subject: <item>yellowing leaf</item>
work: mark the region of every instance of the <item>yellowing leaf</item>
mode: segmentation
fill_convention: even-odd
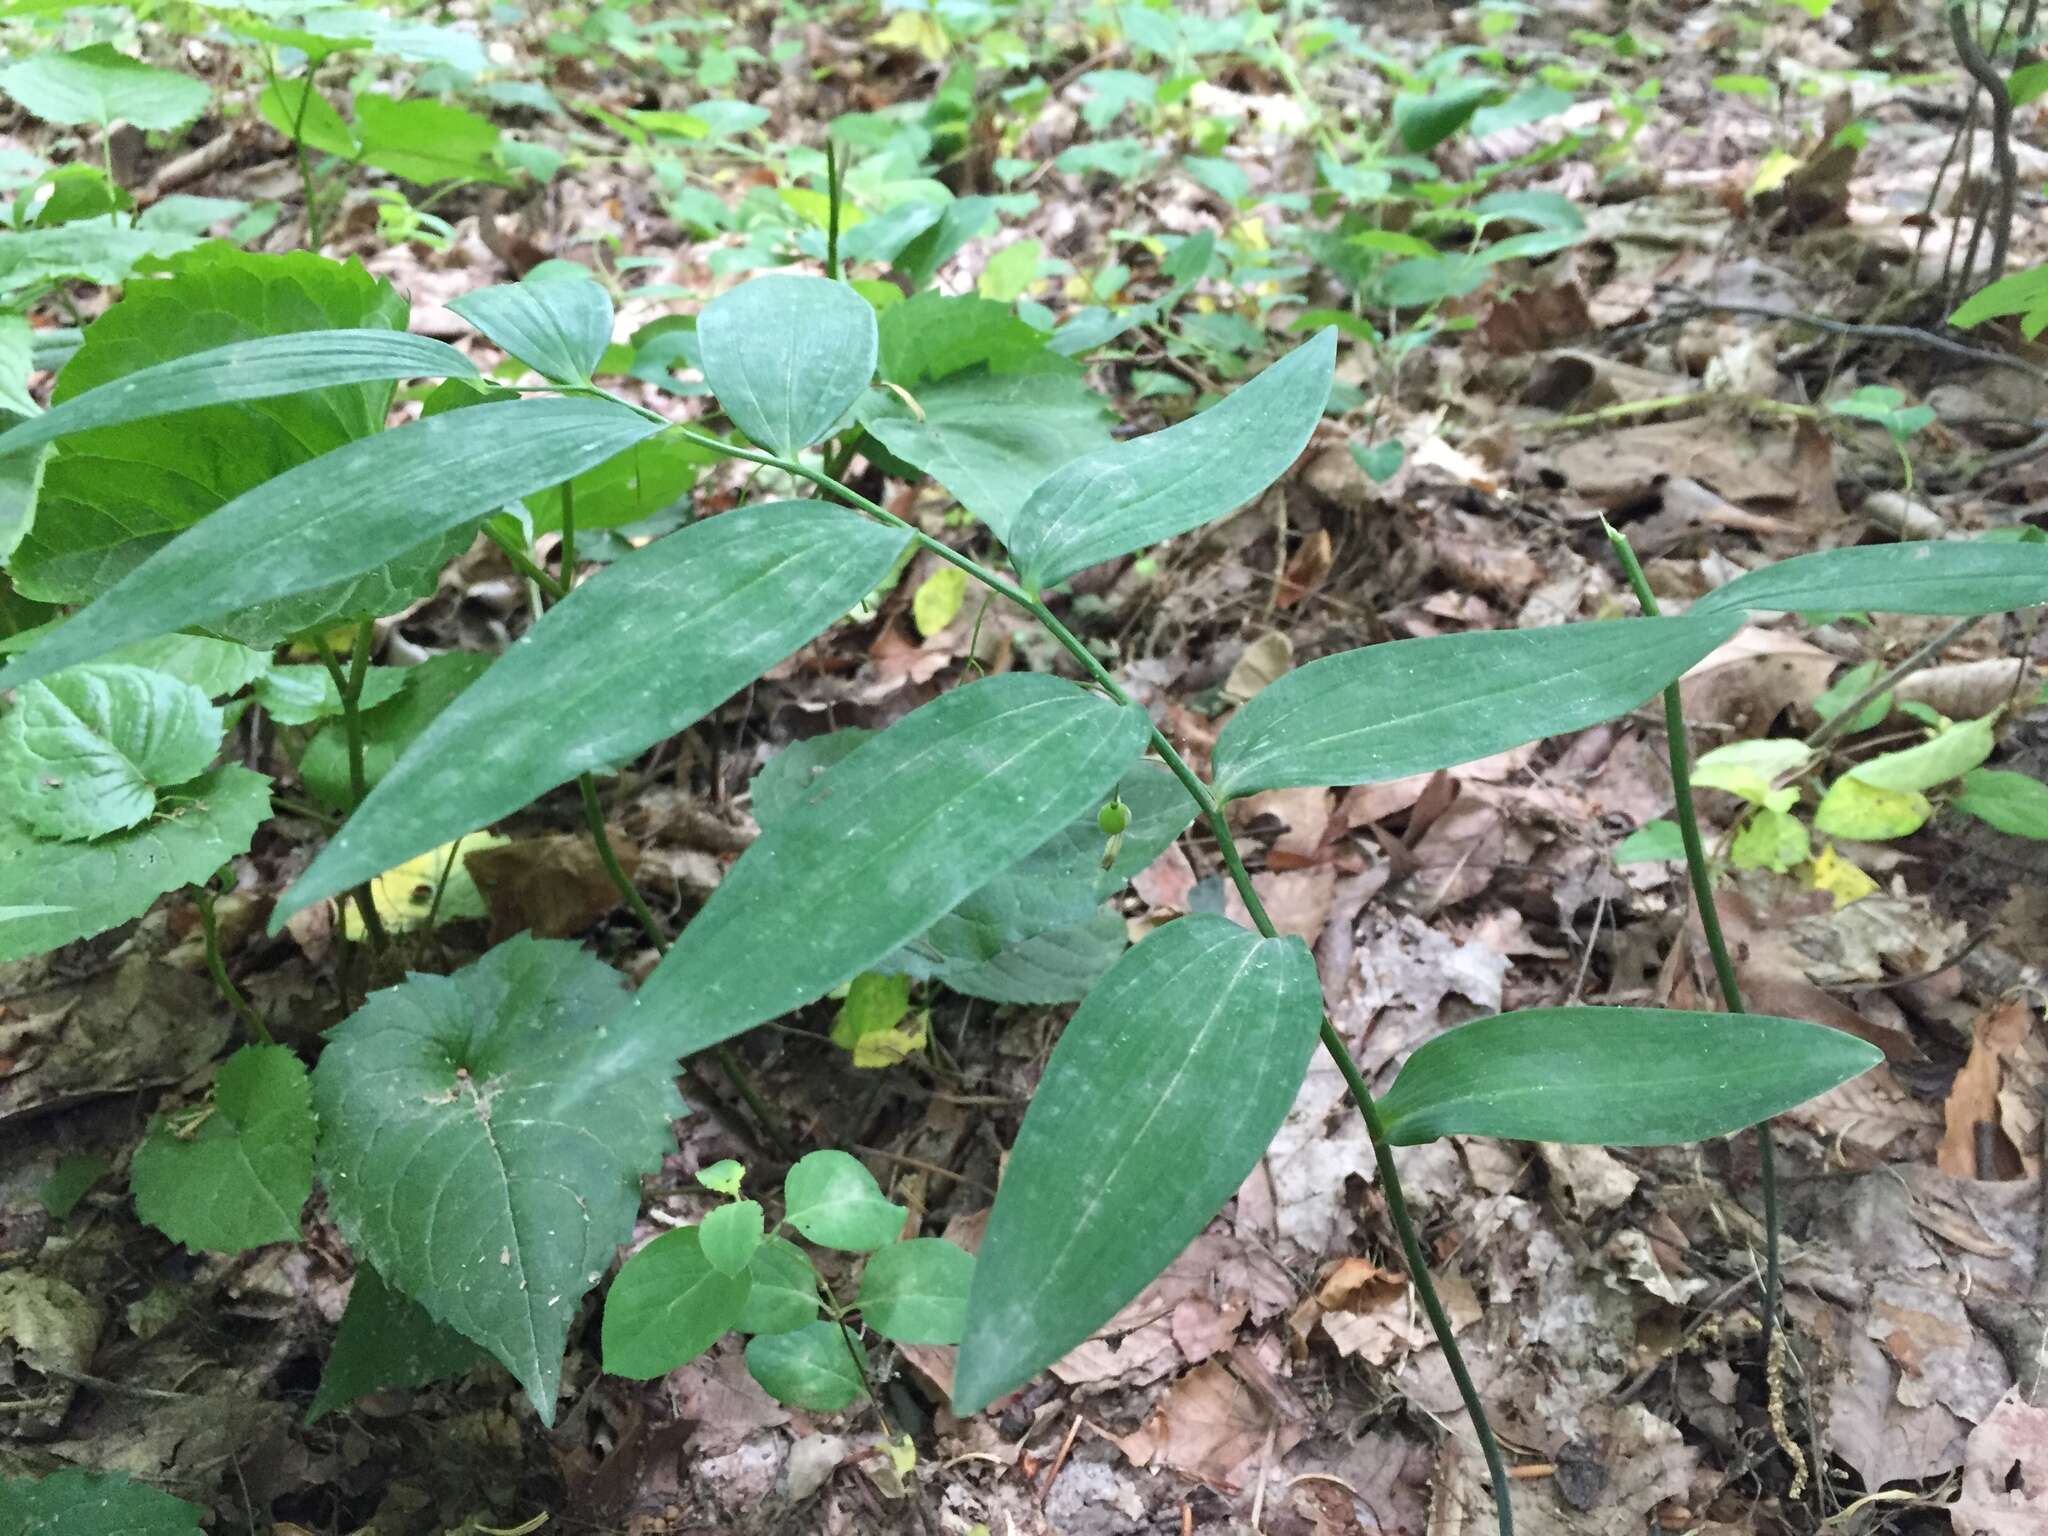
[[[1750,802],[1782,813],[1797,799],[1796,790],[1772,790],[1771,780],[1805,766],[1812,756],[1811,750],[1795,739],[1769,739],[1737,742],[1703,754],[1694,766],[1693,781],[1698,786],[1719,789],[1739,796]]]
[[[1837,780],[1824,796],[1814,815],[1814,828],[1827,835],[1862,841],[1886,840],[1906,836],[1924,825],[1933,812],[1930,801],[1916,791],[1897,791],[1870,784],[1850,775]]]
[[[424,926],[431,908],[436,923],[466,918],[484,918],[487,914],[485,903],[465,864],[468,854],[507,845],[511,839],[479,832],[426,852],[378,876],[369,883],[373,902],[388,931],[401,931]],[[351,940],[361,940],[365,931],[359,909],[351,899],[342,904],[344,934]],[[437,906],[433,898],[445,870],[449,872]],[[457,861],[453,870],[448,869],[451,860]]]
[[[1877,882],[1852,862],[1838,854],[1832,844],[1828,844],[1800,871],[1810,888],[1827,892],[1832,896],[1834,908],[1838,910],[1879,890]]]
[[[1265,251],[1271,247],[1264,219],[1260,217],[1251,217],[1240,221],[1229,230],[1229,238],[1241,246],[1251,250]]]
[[[777,190],[778,198],[802,219],[821,230],[828,229],[830,221],[830,199],[827,194],[803,187],[782,187]],[[843,232],[862,222],[865,216],[858,208],[842,200],[840,215],[840,226]]]
[[[968,584],[965,572],[951,565],[943,565],[920,584],[913,598],[913,618],[920,636],[928,638],[945,629],[959,614],[964,603]]]
[[[928,1042],[928,1012],[921,1010],[911,1016],[907,1027],[874,1031],[863,1035],[853,1044],[851,1057],[852,1063],[858,1069],[881,1069],[896,1065],[911,1054],[924,1048]]]
[[[1804,163],[1800,158],[1780,150],[1774,150],[1765,156],[1749,189],[1748,196],[1753,199],[1767,194],[1781,187]]]
[[[851,981],[830,1035],[834,1043],[851,1051],[863,1035],[893,1029],[909,1011],[909,982],[907,977],[864,972]]]
[[[1036,281],[1043,248],[1039,240],[1029,239],[1010,244],[990,256],[977,282],[977,291],[981,297],[1007,305],[1022,296]]]
[[[902,11],[897,13],[886,26],[871,35],[871,42],[884,47],[914,50],[933,62],[942,61],[950,48],[945,32],[937,17],[927,12]]]
[[[1737,868],[1767,868],[1782,874],[1810,858],[1810,839],[1804,826],[1781,809],[1766,808],[1759,811],[1734,839],[1730,846],[1730,862]]]
[[[1987,760],[1995,744],[1992,716],[1954,725],[1920,745],[1868,760],[1851,771],[1853,777],[1869,785],[1900,792],[1922,791],[1961,777]]]

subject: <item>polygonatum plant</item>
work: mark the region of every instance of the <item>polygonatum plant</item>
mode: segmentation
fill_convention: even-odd
[[[788,1225],[822,1247],[872,1252],[853,1302],[810,1309],[799,1249],[768,1232],[762,1206],[738,1197],[637,1252],[613,1283],[603,1320],[607,1368],[658,1375],[738,1327],[754,1374],[786,1400],[822,1410],[852,1400],[862,1347],[848,1316],[882,1339],[960,1339],[953,1407],[978,1412],[1103,1326],[1204,1228],[1267,1148],[1319,1044],[1336,1059],[1368,1128],[1395,1229],[1491,1460],[1506,1530],[1505,1472],[1408,1219],[1393,1149],[1456,1134],[1627,1145],[1730,1134],[1854,1077],[1878,1059],[1865,1042],[1803,1019],[1586,1006],[1509,1013],[1459,1027],[1417,1050],[1376,1100],[1325,1013],[1309,950],[1270,923],[1224,816],[1229,801],[1272,788],[1369,783],[1449,767],[1634,711],[1730,638],[1753,611],[1994,612],[2048,601],[2048,548],[1953,542],[1817,552],[1743,575],[1680,614],[1393,641],[1298,666],[1235,711],[1201,775],[1054,609],[1069,577],[1225,517],[1281,476],[1313,436],[1331,393],[1339,337],[1326,329],[1206,410],[1158,433],[1071,451],[1066,428],[1037,431],[1034,400],[1068,411],[1069,367],[1002,306],[925,296],[887,309],[838,279],[783,274],[746,281],[703,308],[693,346],[718,414],[679,425],[596,384],[613,317],[597,287],[557,268],[453,306],[538,380],[507,399],[479,391],[459,354],[402,333],[388,310],[163,356],[139,351],[0,437],[0,456],[47,452],[79,508],[134,494],[134,473],[100,446],[311,413],[334,428],[311,454],[279,453],[131,539],[75,561],[107,525],[68,511],[33,528],[52,599],[79,605],[13,650],[0,677],[24,720],[0,744],[108,738],[113,706],[50,733],[51,699],[79,698],[119,648],[224,634],[263,646],[359,616],[406,588],[408,564],[485,530],[556,600],[500,657],[397,736],[372,783],[356,741],[336,831],[274,908],[273,926],[577,781],[594,808],[591,777],[688,728],[859,606],[915,550],[944,561],[1049,633],[1066,662],[962,683],[873,734],[821,738],[759,783],[760,832],[636,992],[575,945],[514,937],[459,971],[378,992],[330,1035],[303,1100],[274,1057],[223,1069],[210,1121],[157,1128],[137,1183],[172,1234],[273,1241],[305,1179],[302,1146],[362,1269],[323,1400],[493,1356],[551,1419],[571,1321],[633,1230],[642,1178],[672,1145],[676,1064],[873,973],[976,986],[1025,947],[1091,924],[1105,898],[1195,819],[1210,829],[1252,925],[1192,914],[1127,947],[1119,936],[1043,985],[1077,1003],[1023,1122],[975,1262],[914,1236],[852,1158],[814,1152],[784,1186]],[[554,496],[561,575],[539,565],[518,516],[586,472],[671,445],[764,467],[765,499],[691,521],[585,575],[574,553],[576,496]],[[179,822],[150,766],[196,767],[183,735],[210,718],[191,700],[82,813],[69,800],[7,817],[4,902],[25,904]],[[857,453],[947,486],[1006,553],[987,564],[865,497],[826,469]],[[1002,384],[1008,446],[942,425],[948,383]],[[459,380],[462,400],[383,429],[384,391],[423,374]],[[247,844],[219,768],[203,794],[214,862]],[[236,1202],[167,1198],[164,1181],[237,1160]],[[363,650],[329,670],[353,734],[368,671]],[[109,914],[72,911],[45,943],[91,931]],[[371,394],[366,418],[320,404]]]

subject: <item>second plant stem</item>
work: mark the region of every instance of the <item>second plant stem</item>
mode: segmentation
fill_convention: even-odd
[[[1745,1012],[1740,986],[1724,936],[1713,891],[1712,870],[1704,848],[1692,790],[1688,741],[1680,685],[1675,680],[1663,692],[1669,766],[1673,787],[1674,811],[1680,830],[1693,897],[1725,1008],[1731,1015]],[[1774,1144],[1768,1119],[1756,1125],[1765,1235],[1765,1265],[1761,1331],[1762,1355],[1771,1370],[1780,1290],[1780,1218]],[[1660,606],[1626,535],[1608,525],[1607,532],[1645,617],[1659,617]]]
[[[1457,1387],[1490,1473],[1501,1536],[1513,1536],[1510,1484],[1502,1454],[1431,1277],[1375,1103],[1359,1069],[1333,1025],[1325,1017],[1318,1036],[1354,1095],[1374,1151],[1388,1208],[1410,1275]],[[908,533],[919,545],[1024,609],[1045,628],[1108,696],[1124,707],[1137,706],[1099,659],[1034,595],[833,478],[791,459],[733,445],[684,427],[684,436],[721,454],[763,464],[808,481],[847,504]],[[1279,937],[1244,865],[1220,805],[1206,784],[1156,725],[1150,731],[1150,745],[1189,793],[1212,831],[1232,881],[1261,935],[1269,939]]]
[[[316,645],[321,659],[335,685],[341,703],[348,768],[351,809],[361,804],[367,793],[363,732],[360,704],[374,638],[373,624],[365,619],[354,627],[350,665],[345,673],[325,635],[316,638]],[[365,929],[375,948],[384,949],[389,941],[369,883],[365,881],[352,892]]]

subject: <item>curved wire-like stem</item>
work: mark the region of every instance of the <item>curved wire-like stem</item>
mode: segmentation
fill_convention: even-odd
[[[1325,1017],[1318,1035],[1355,1099],[1374,1151],[1388,1208],[1411,1277],[1457,1387],[1488,1468],[1501,1536],[1513,1536],[1513,1516],[1505,1461],[1430,1274],[1377,1108],[1360,1070],[1334,1026]],[[1135,707],[1132,699],[1103,664],[1047,607],[1041,598],[906,521],[831,476],[792,459],[734,445],[687,427],[677,429],[688,439],[719,454],[769,466],[811,483],[836,499],[910,535],[917,544],[1023,609],[1051,634],[1103,692],[1123,706]],[[1193,769],[1156,725],[1150,730],[1150,745],[1188,793],[1214,833],[1227,870],[1259,932],[1268,939],[1279,936],[1250,878],[1213,790]],[[657,420],[657,414],[617,401]]]
[[[1675,815],[1679,825],[1692,892],[1724,1005],[1729,1013],[1745,1013],[1740,987],[1722,930],[1712,886],[1712,874],[1700,831],[1692,790],[1688,741],[1680,687],[1675,680],[1663,692],[1669,764],[1673,785]],[[1762,1352],[1768,1369],[1772,1360],[1780,1292],[1780,1225],[1778,1181],[1769,1119],[1756,1124],[1765,1231],[1765,1266],[1761,1332]],[[1657,617],[1661,609],[1626,535],[1602,521],[1645,616]]]

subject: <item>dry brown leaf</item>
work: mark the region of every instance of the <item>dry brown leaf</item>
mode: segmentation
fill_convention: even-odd
[[[525,930],[542,939],[573,938],[623,900],[608,876],[591,838],[580,833],[562,833],[482,848],[467,855],[464,864],[483,896],[491,918],[491,943],[497,943]],[[630,880],[639,865],[639,849],[612,828],[610,837],[622,868]]]
[[[1270,1397],[1246,1387],[1221,1359],[1197,1367],[1173,1383],[1146,1424],[1129,1436],[1112,1437],[1134,1464],[1167,1466],[1223,1490],[1240,1488],[1252,1462],[1263,1455],[1282,1456],[1308,1434],[1307,1425],[1283,1419]]]
[[[1267,685],[1288,671],[1293,663],[1293,644],[1288,635],[1273,630],[1251,642],[1244,650],[1226,678],[1223,689],[1225,697],[1237,705],[1247,702]]]
[[[2048,1405],[2031,1404],[2009,1393],[1970,1434],[1965,1449],[1961,1495],[1950,1509],[1954,1536],[2039,1536],[2048,1529]]]
[[[1332,569],[1334,558],[1333,542],[1327,530],[1318,528],[1308,536],[1290,558],[1283,570],[1275,592],[1275,607],[1289,608],[1320,588]]]
[[[1792,705],[1807,705],[1824,690],[1838,660],[1829,653],[1790,633],[1747,626],[1700,662],[1680,682],[1687,721],[1725,728],[1712,744],[1763,735],[1781,712]]]
[[[2015,998],[1986,1013],[1977,1021],[1968,1058],[1954,1080],[1944,1106],[1944,1131],[1935,1162],[1943,1172],[1963,1178],[1996,1179],[2019,1178],[2023,1172],[2018,1146],[2000,1124],[2000,1091],[2003,1085],[2005,1059],[2017,1053],[2033,1029],[2032,1011],[2024,999]]]

